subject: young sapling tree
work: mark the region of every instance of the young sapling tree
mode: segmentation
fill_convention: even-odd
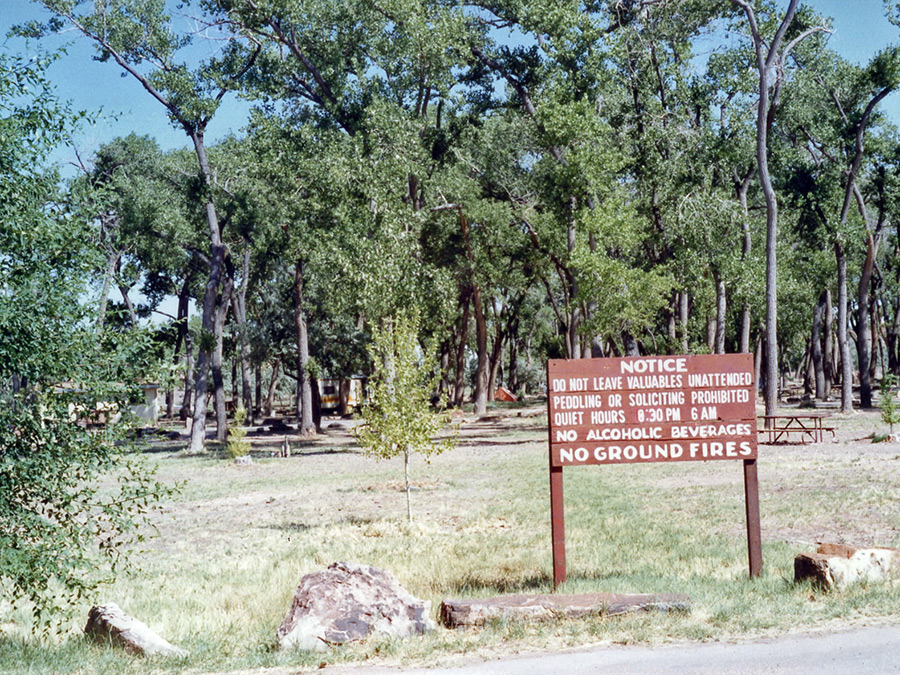
[[[410,494],[409,460],[412,453],[419,453],[427,457],[443,452],[454,444],[455,438],[435,438],[449,423],[449,414],[433,409],[430,401],[434,385],[435,361],[433,355],[421,349],[418,343],[418,319],[414,316],[398,316],[385,322],[380,329],[374,330],[371,352],[378,369],[370,381],[368,400],[363,407],[364,423],[358,428],[357,436],[364,451],[380,459],[387,459],[402,455],[404,459],[405,486],[408,523],[412,521]]]
[[[896,376],[891,373],[887,373],[883,378],[881,384],[880,408],[883,421],[889,425],[891,435],[893,435],[893,428],[894,424],[900,424],[900,407],[894,394],[893,390],[897,380]]]
[[[245,425],[247,418],[247,409],[240,403],[235,411],[234,418],[234,424],[229,429],[228,438],[225,449],[226,458],[234,460],[245,456],[250,453],[250,444],[245,438],[247,431]]]

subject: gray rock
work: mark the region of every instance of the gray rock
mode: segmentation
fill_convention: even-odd
[[[148,656],[163,656],[188,657],[188,652],[171,644],[149,628],[146,624],[126,614],[114,603],[107,604],[93,607],[90,611],[88,621],[83,632],[101,644],[111,643],[122,647],[128,654]]]
[[[336,561],[324,571],[304,575],[294,596],[290,610],[275,634],[282,649],[296,648],[310,650],[323,650],[330,646],[365,639],[373,634],[395,637],[405,637],[433,630],[436,624],[429,618],[430,602],[419,600],[410,595],[389,572],[375,567]]]

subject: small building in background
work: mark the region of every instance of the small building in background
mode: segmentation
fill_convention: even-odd
[[[321,411],[326,412],[336,412],[342,415],[346,414],[362,405],[365,397],[365,378],[357,377],[350,378],[324,378],[318,380]]]
[[[143,396],[143,402],[131,406],[131,412],[137,417],[145,422],[149,426],[156,426],[158,422],[160,412],[159,391],[159,384],[155,383],[148,383],[140,385]]]

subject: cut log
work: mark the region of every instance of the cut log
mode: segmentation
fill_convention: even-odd
[[[83,632],[100,644],[112,644],[122,647],[128,654],[147,656],[173,656],[183,658],[189,656],[188,652],[171,644],[149,628],[146,624],[126,614],[114,603],[107,604],[93,607],[90,611],[88,621]]]
[[[690,597],[682,594],[623,594],[597,593],[573,595],[515,595],[463,600],[443,600],[441,607],[441,621],[446,627],[453,628],[483,626],[486,621],[501,619],[536,621],[564,618],[575,618],[591,615],[602,615],[607,616],[640,611],[690,611]]]
[[[846,558],[850,558],[856,553],[858,549],[844,544],[840,544],[824,542],[818,544],[816,553],[828,556],[834,556]]]
[[[887,548],[856,549],[847,545],[826,543],[818,546],[816,553],[800,553],[794,559],[794,574],[795,582],[809,580],[813,585],[826,590],[836,589],[842,590],[853,584],[861,583],[865,584],[880,583],[900,578],[900,550]]]

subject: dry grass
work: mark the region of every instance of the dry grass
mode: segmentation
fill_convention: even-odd
[[[142,570],[121,576],[103,595],[192,653],[189,663],[157,662],[152,668],[201,672],[283,666],[294,672],[328,662],[451,663],[467,656],[548,649],[602,642],[648,642],[740,639],[865,622],[900,620],[900,587],[859,588],[827,595],[792,583],[792,557],[820,540],[900,547],[900,445],[872,444],[866,437],[883,426],[874,412],[836,418],[838,441],[808,446],[761,446],[759,464],[764,564],[763,578],[748,581],[740,462],[572,468],[565,477],[569,578],[563,592],[683,592],[692,595],[692,613],[590,619],[533,625],[498,623],[479,631],[438,631],[421,639],[371,642],[319,655],[275,651],[274,632],[302,575],[339,560],[369,563],[391,570],[413,594],[432,601],[435,614],[442,598],[551,591],[545,419],[512,407],[461,425],[458,448],[426,462],[414,458],[413,526],[406,526],[401,460],[378,462],[357,452],[348,423],[336,422],[314,441],[291,439],[292,457],[273,457],[284,437],[248,437],[254,444],[255,464],[242,468],[213,455],[183,456],[177,443],[159,445],[143,459],[157,465],[164,480],[185,482],[182,493],[158,519],[159,534],[139,558]],[[48,645],[12,636],[0,641],[0,672],[146,672],[152,665],[85,644],[77,635],[80,619],[62,644]]]

